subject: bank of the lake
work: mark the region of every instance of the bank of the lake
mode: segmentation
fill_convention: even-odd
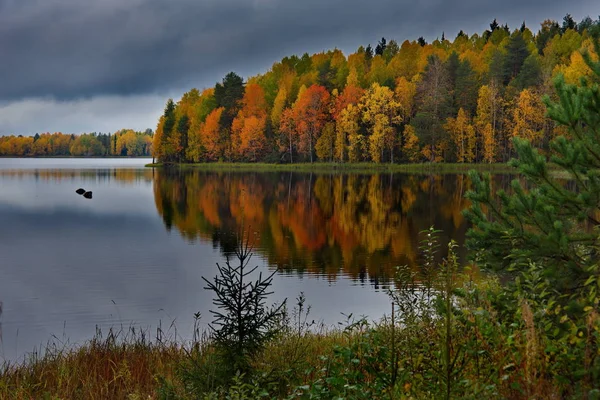
[[[475,279],[468,271],[458,277],[459,283],[453,288],[463,295],[456,300],[461,312],[449,315],[426,305],[428,301],[414,292],[398,293],[401,298],[416,298],[410,309],[402,309],[402,302],[396,303],[395,323],[388,317],[375,324],[357,318],[337,328],[310,327],[310,320],[296,315],[289,325],[249,360],[249,369],[246,374],[232,377],[226,372],[228,368],[215,344],[206,338],[190,342],[178,341],[174,330],[151,332],[134,330],[105,332],[77,347],[70,347],[60,343],[49,346],[45,353],[33,355],[21,364],[5,365],[0,371],[0,398],[13,399],[45,398],[50,399],[84,398],[97,399],[325,399],[338,398],[359,399],[484,398],[488,399],[555,398],[581,398],[597,385],[586,381],[577,385],[563,377],[569,364],[544,354],[547,345],[564,352],[573,345],[553,340],[541,327],[535,326],[528,315],[501,318],[490,301],[502,293],[496,281]]]
[[[145,166],[151,168],[169,168],[192,169],[211,171],[229,171],[233,170],[247,172],[268,172],[272,171],[291,172],[334,172],[345,173],[352,172],[373,173],[388,172],[426,174],[450,174],[465,173],[473,169],[484,172],[499,173],[514,173],[515,169],[506,163],[483,164],[479,163],[417,163],[413,164],[365,163],[328,163],[316,162],[310,163],[276,164],[272,163],[197,163],[175,164],[151,163]]]

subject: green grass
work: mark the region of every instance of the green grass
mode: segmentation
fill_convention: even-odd
[[[506,173],[515,172],[514,168],[502,163],[492,164],[433,163],[407,164],[342,163],[317,163],[274,164],[264,163],[211,163],[177,164],[166,165],[170,168],[191,169],[210,171],[270,172],[280,171],[285,172],[308,172],[331,173],[368,173],[391,172],[421,174],[442,174],[465,173],[472,169],[500,173]],[[146,164],[146,167],[163,168],[167,166],[160,163]]]

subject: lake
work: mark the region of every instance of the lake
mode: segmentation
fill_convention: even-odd
[[[215,277],[217,263],[223,263],[235,246],[235,233],[244,228],[254,249],[253,263],[263,270],[278,270],[274,280],[272,300],[288,299],[291,304],[302,291],[312,309],[311,318],[329,325],[344,321],[344,313],[377,319],[391,310],[386,290],[393,286],[396,265],[418,266],[419,232],[433,226],[443,231],[442,242],[452,238],[462,245],[468,226],[461,213],[468,204],[463,196],[469,185],[463,175],[342,174],[267,172],[162,171],[143,168],[148,159],[0,159],[0,325],[0,360],[16,360],[51,340],[67,347],[87,340],[99,329],[137,327],[154,332],[159,325],[182,341],[191,338],[195,312],[201,312],[201,329],[211,322],[212,294],[204,289],[203,277]],[[93,192],[92,200],[74,193],[79,187]]]

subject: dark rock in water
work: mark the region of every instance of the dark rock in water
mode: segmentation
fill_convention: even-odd
[[[86,192],[83,195],[84,197],[88,199],[92,199],[92,192],[90,191]]]
[[[86,191],[84,189],[80,188],[76,190],[76,193],[80,195],[83,195]]]

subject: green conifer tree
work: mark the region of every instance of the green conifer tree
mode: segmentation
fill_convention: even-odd
[[[513,180],[510,194],[500,190],[495,195],[492,190],[490,174],[482,175],[475,172],[470,173],[474,188],[467,196],[474,204],[466,214],[475,227],[469,233],[468,246],[476,252],[478,261],[481,265],[506,270],[511,268],[521,270],[531,263],[542,266],[545,277],[557,292],[568,297],[581,300],[591,284],[600,285],[599,265],[600,223],[600,87],[597,83],[591,84],[582,79],[580,86],[567,84],[560,75],[554,83],[559,97],[558,103],[551,103],[547,97],[548,117],[569,130],[569,137],[559,136],[551,142],[549,155],[542,154],[524,139],[514,139],[514,146],[519,158],[511,162],[521,174],[521,179]],[[584,59],[596,75],[600,78],[600,62],[594,62],[588,54],[584,54]],[[595,45],[596,52],[600,50],[600,44],[596,38]],[[556,167],[551,169],[549,162]]]

